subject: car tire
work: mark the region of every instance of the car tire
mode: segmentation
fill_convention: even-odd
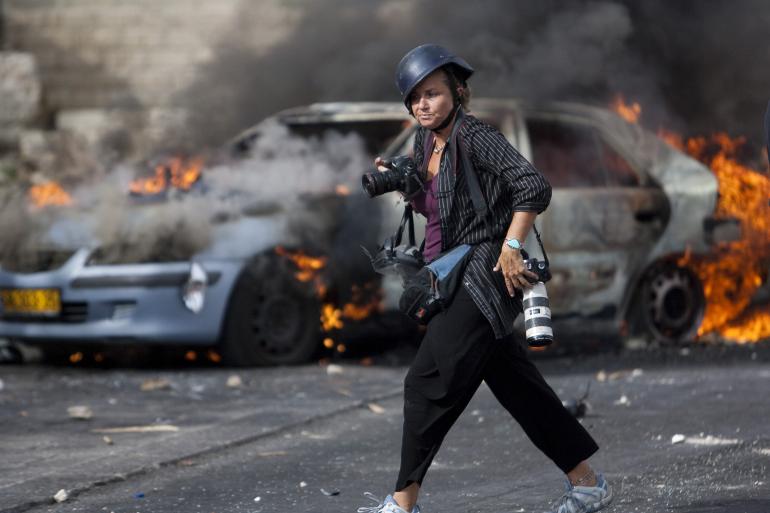
[[[690,269],[679,266],[674,261],[667,261],[656,264],[650,268],[643,278],[639,300],[640,316],[644,330],[656,340],[665,343],[684,343],[694,339],[703,320],[706,304],[701,281]]]
[[[310,284],[300,282],[293,276],[296,271],[288,261],[276,255],[265,254],[257,257],[244,268],[231,295],[220,349],[224,364],[238,366],[269,366],[298,364],[310,361],[320,349],[320,304]]]

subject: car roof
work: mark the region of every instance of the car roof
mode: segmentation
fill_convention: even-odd
[[[274,117],[285,123],[307,123],[337,121],[374,120],[405,120],[412,119],[403,104],[398,102],[326,102],[322,103],[314,103],[306,106],[296,107],[278,112]]]
[[[305,123],[364,120],[412,120],[411,116],[406,110],[402,102],[319,102],[305,106],[295,107],[278,112],[273,117],[285,123]],[[488,112],[499,111],[510,111],[535,112],[544,114],[567,115],[584,118],[599,119],[605,121],[622,119],[616,114],[605,107],[570,102],[554,101],[532,101],[513,98],[473,98],[470,111]]]

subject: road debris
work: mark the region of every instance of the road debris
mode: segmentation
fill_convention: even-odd
[[[320,488],[321,493],[322,493],[326,496],[336,496],[340,494],[340,491],[335,489],[328,491],[326,489],[322,488]]]
[[[57,503],[61,503],[65,501],[69,498],[69,494],[68,493],[65,489],[60,489],[53,497],[53,498]]]
[[[145,494],[142,492],[137,492],[139,493],[136,493],[132,496],[136,499],[140,499],[145,497]]]
[[[685,443],[691,445],[710,446],[736,445],[741,443],[741,440],[737,439],[729,439],[717,437],[710,435],[704,436],[701,432],[700,436],[686,437]]]
[[[676,444],[683,443],[686,439],[685,435],[681,434],[676,434],[672,436],[671,441],[672,444]]]
[[[590,381],[588,381],[586,385],[586,389],[582,397],[563,400],[562,404],[567,411],[575,418],[580,418],[584,416],[590,408],[589,404],[586,401],[590,392]]]
[[[621,395],[621,396],[618,400],[614,401],[614,404],[617,405],[630,406],[631,403],[626,395]]]
[[[145,392],[159,390],[167,389],[171,387],[171,384],[169,380],[164,378],[151,378],[143,381],[140,387],[140,390]]]
[[[253,499],[254,502],[260,502],[261,500],[261,496],[258,496]]]
[[[306,487],[307,485],[308,484],[304,481],[302,481],[299,483],[299,487],[302,488]]]
[[[88,420],[92,418],[93,414],[92,410],[87,406],[79,405],[75,405],[67,408],[67,412],[70,418],[81,420]]]
[[[375,403],[368,403],[368,406],[369,410],[376,414],[384,414],[386,410],[381,406]]]
[[[303,437],[314,440],[325,440],[330,438],[330,436],[325,434],[321,434],[313,433],[309,431],[303,429],[300,433]]]
[[[326,368],[327,375],[338,375],[343,374],[344,371],[342,366],[335,364],[329,364]]]
[[[117,433],[139,433],[162,432],[177,432],[180,430],[177,426],[165,424],[154,424],[156,425],[138,426],[132,426],[108,428],[93,429],[92,432],[97,433],[108,433],[112,434]]]
[[[243,384],[242,378],[238,375],[232,375],[228,377],[226,382],[226,386],[232,388],[237,388],[242,386]]]
[[[614,381],[622,379],[632,380],[641,376],[645,373],[642,368],[635,368],[631,370],[621,370],[608,373],[603,370],[598,371],[595,377],[596,380],[600,382]]]
[[[103,436],[102,439],[107,445],[113,445],[114,443],[112,439],[108,436]]]

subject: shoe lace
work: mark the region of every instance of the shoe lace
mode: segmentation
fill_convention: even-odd
[[[364,496],[369,499],[374,501],[378,506],[362,506],[357,509],[357,513],[377,513],[383,509],[385,504],[384,500],[380,500],[373,494],[369,492],[364,492]]]
[[[553,509],[557,513],[564,511],[571,513],[579,513],[585,511],[585,505],[573,495],[573,490],[569,488],[556,502]]]

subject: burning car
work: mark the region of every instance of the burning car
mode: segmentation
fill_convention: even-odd
[[[86,344],[178,344],[217,347],[217,355],[229,364],[270,365],[307,362],[323,345],[340,352],[345,347],[332,338],[346,323],[353,324],[381,309],[379,290],[359,244],[375,245],[378,235],[377,206],[350,192],[360,179],[360,174],[410,120],[402,108],[388,104],[323,104],[285,111],[240,134],[204,166],[200,158],[168,158],[155,165],[152,175],[121,185],[121,193],[90,190],[86,198],[100,198],[102,205],[98,210],[71,214],[72,204],[79,202],[57,186],[36,192],[35,197],[50,198],[55,205],[48,213],[44,235],[35,239],[34,251],[3,258],[0,268],[0,337],[36,344],[49,351]]]
[[[0,336],[52,347],[83,342],[165,343],[214,347],[229,364],[268,365],[306,362],[322,347],[344,352],[341,331],[373,318],[392,331],[394,319],[402,284],[396,277],[375,275],[358,245],[372,248],[394,231],[404,206],[394,194],[368,200],[356,185],[374,155],[392,156],[411,153],[415,126],[400,103],[322,103],[285,111],[240,134],[228,144],[224,164],[186,166],[172,162],[155,168],[155,175],[130,185],[130,196],[142,205],[131,230],[118,231],[118,241],[105,245],[86,237],[77,249],[56,246],[32,266],[3,260],[0,272]],[[554,185],[551,206],[537,221],[549,254],[553,279],[547,284],[557,333],[645,334],[663,341],[689,340],[697,335],[708,307],[703,273],[690,262],[742,237],[739,219],[718,209],[719,182],[706,166],[608,109],[563,103],[533,104],[511,100],[478,99],[473,102],[473,114],[497,127]],[[185,223],[167,223],[153,244],[146,244],[145,223],[163,216],[157,210],[176,189],[185,189]],[[754,290],[766,286],[769,261],[757,263],[763,270]],[[61,240],[62,227],[52,221],[49,241]],[[325,167],[317,169],[320,154],[327,155]],[[535,243],[526,241],[531,254],[538,255]],[[136,253],[136,246],[150,246],[152,250]],[[259,163],[248,160],[256,153],[261,155]],[[68,205],[58,190],[59,205]],[[266,170],[279,161],[282,167]]]
[[[692,265],[693,261],[714,257],[745,238],[741,228],[747,226],[735,211],[717,205],[721,194],[732,197],[737,193],[721,191],[715,171],[685,153],[684,148],[642,129],[632,118],[641,112],[639,105],[622,110],[622,103],[612,110],[569,103],[531,103],[509,100],[473,100],[473,114],[498,128],[519,151],[547,176],[554,189],[550,206],[537,220],[550,260],[553,279],[547,284],[557,338],[560,332],[579,339],[586,335],[639,335],[665,342],[689,341],[702,334],[709,298],[717,288],[736,292],[727,282],[743,282],[745,273],[734,265],[716,287],[701,266]],[[743,288],[744,299],[727,306],[734,315],[747,305],[752,295],[766,295],[768,260],[767,231],[765,227],[763,257],[751,258],[758,270],[750,275],[751,286]],[[390,150],[391,155],[411,152],[412,136],[407,130]],[[768,208],[765,199],[770,191],[766,183],[759,191],[758,208]],[[394,302],[400,290],[397,283],[385,287]],[[525,244],[530,254],[539,256],[538,246],[531,239]],[[390,224],[397,222],[397,213],[393,213]]]

